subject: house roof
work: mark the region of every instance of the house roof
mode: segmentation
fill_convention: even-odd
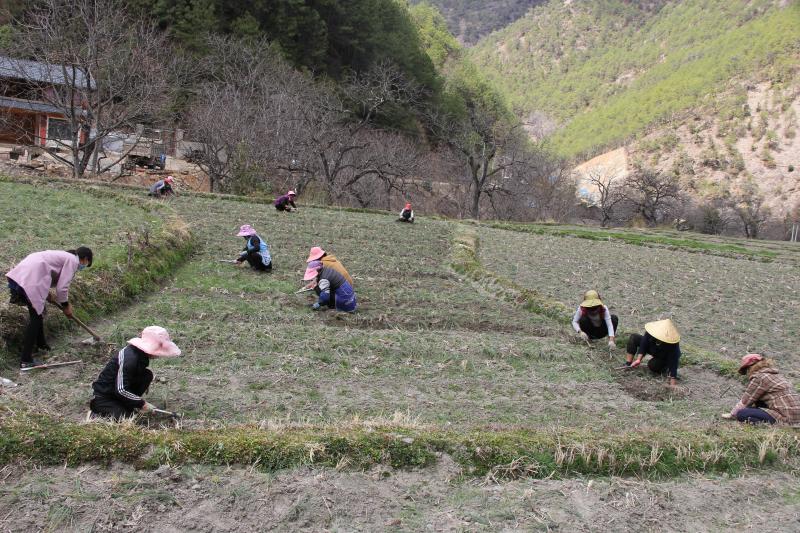
[[[15,59],[0,55],[0,78],[12,78],[41,83],[46,83],[54,85],[72,85],[74,80],[74,85],[83,89],[88,88],[88,83],[84,72],[76,67],[58,65],[29,60]]]
[[[0,108],[7,108],[30,112],[37,113],[44,113],[63,114],[62,110],[55,106],[42,102],[4,97],[0,97]]]

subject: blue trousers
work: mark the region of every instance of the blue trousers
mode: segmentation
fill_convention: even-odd
[[[762,423],[767,423],[772,424],[777,423],[775,419],[765,411],[759,408],[744,408],[737,413],[736,417],[739,422],[744,422],[753,424]]]

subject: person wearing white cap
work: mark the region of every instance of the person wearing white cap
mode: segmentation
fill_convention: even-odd
[[[147,391],[153,379],[153,373],[148,367],[151,358],[172,358],[181,356],[181,350],[172,342],[166,329],[158,326],[149,326],[142,331],[141,336],[130,339],[128,345],[111,358],[92,385],[94,396],[90,402],[91,415],[109,417],[117,421],[123,418],[132,416],[137,409],[143,412],[149,412],[156,407],[141,398]]]
[[[648,363],[648,369],[657,374],[669,374],[669,385],[674,388],[677,384],[679,360],[681,356],[679,332],[670,319],[645,323],[645,335],[634,334],[629,337],[627,345],[626,366],[634,368],[640,365],[644,356],[648,354],[652,356]]]
[[[173,188],[174,181],[174,177],[170,175],[165,178],[154,183],[150,188],[148,194],[149,196],[158,197],[164,197],[170,194],[176,195],[176,192]]]

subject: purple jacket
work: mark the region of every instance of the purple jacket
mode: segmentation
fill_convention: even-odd
[[[290,196],[288,195],[282,195],[275,200],[274,203],[275,206],[284,206],[288,204],[292,206],[293,208],[297,208],[294,202]]]
[[[31,304],[39,315],[43,313],[47,296],[51,287],[56,287],[56,301],[62,304],[68,302],[68,290],[79,265],[79,260],[76,255],[63,251],[48,250],[30,254],[9,272],[5,275],[22,287]]]

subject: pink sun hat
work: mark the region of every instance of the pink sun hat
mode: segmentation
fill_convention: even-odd
[[[251,236],[256,235],[256,231],[255,230],[252,226],[248,224],[245,224],[240,227],[239,234],[238,232],[237,236],[242,237],[247,237]]]
[[[296,192],[293,190],[291,190],[287,192],[287,196],[296,196]]]
[[[745,374],[748,368],[759,361],[763,360],[763,356],[759,354],[748,354],[742,357],[740,365],[738,372],[740,374]]]
[[[317,260],[309,262],[302,281],[308,281],[312,280],[316,278],[318,272],[323,266],[322,262]]]
[[[148,326],[142,331],[141,336],[130,339],[128,343],[144,352],[152,357],[171,358],[181,356],[181,351],[171,340],[167,330],[162,327],[156,326]]]
[[[311,247],[309,255],[307,259],[307,263],[320,260],[326,253],[321,247]]]

